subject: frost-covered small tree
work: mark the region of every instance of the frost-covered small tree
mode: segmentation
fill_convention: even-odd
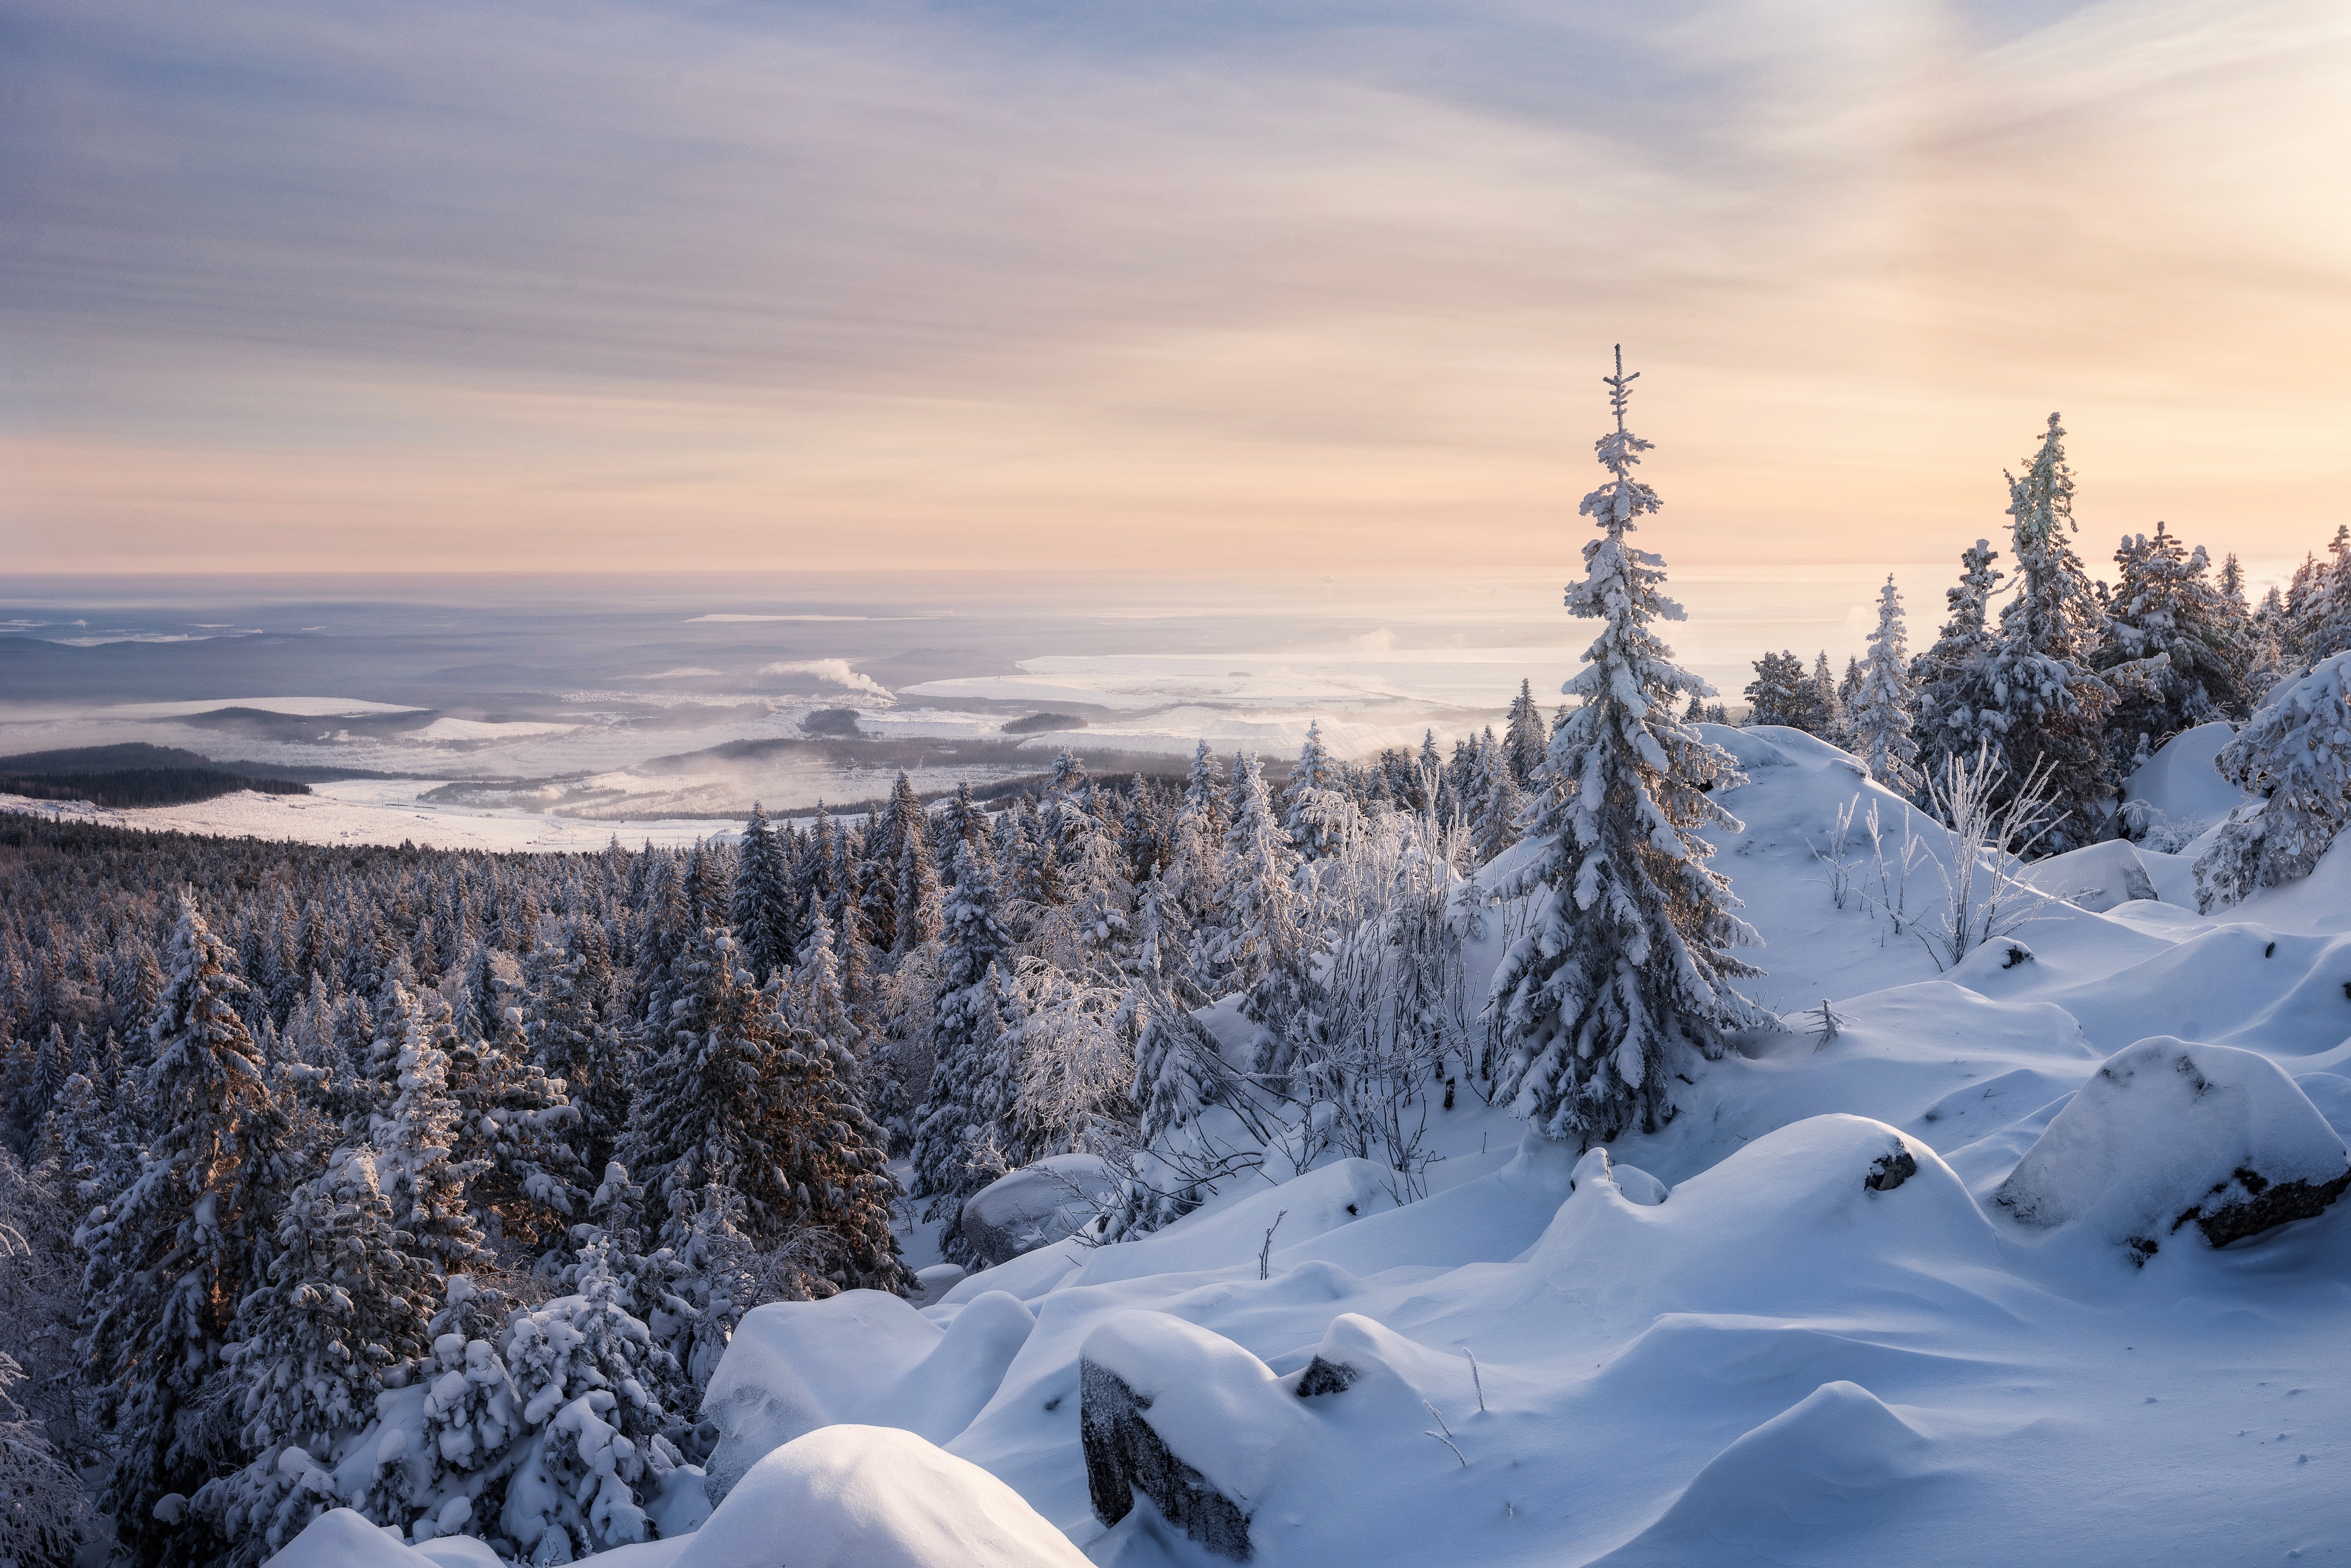
[[[2329,657],[2299,679],[2276,688],[2215,761],[2223,776],[2262,799],[2235,809],[2195,867],[2200,909],[2209,911],[2239,902],[2259,888],[2279,886],[2308,876],[2351,817],[2351,649]]]
[[[627,1033],[613,1017],[611,1004],[615,983],[602,925],[591,919],[574,923],[568,948],[541,947],[532,954],[525,971],[528,993],[524,1015],[524,1035],[531,1060],[551,1078],[560,1079],[573,1116],[566,1129],[581,1172],[594,1174],[608,1161],[625,1126],[633,1077],[634,1051]]]
[[[105,1210],[86,1220],[76,1241],[89,1261],[85,1280],[89,1327],[80,1343],[87,1373],[120,1447],[99,1505],[115,1518],[122,1552],[138,1564],[206,1563],[216,1553],[210,1532],[187,1515],[186,1498],[225,1463],[228,1424],[207,1420],[206,1388],[223,1367],[235,1305],[257,1282],[257,1262],[292,1171],[287,1117],[270,1095],[262,1060],[235,1004],[244,990],[226,949],[183,891],[166,964],[169,977],[150,1032],[152,1057],[142,1085],[160,1130],[139,1176]]]
[[[1521,789],[1531,789],[1547,754],[1549,728],[1531,694],[1531,680],[1522,678],[1521,689],[1510,706],[1504,737],[1507,758],[1513,778]]]
[[[1281,793],[1281,824],[1301,859],[1309,863],[1326,857],[1343,840],[1356,815],[1353,804],[1339,786],[1338,771],[1322,738],[1319,719],[1311,722],[1298,760]]]
[[[440,1301],[439,1272],[400,1244],[392,1207],[381,1190],[371,1149],[348,1147],[335,1151],[326,1170],[294,1190],[280,1218],[266,1284],[245,1298],[237,1317],[239,1340],[230,1350],[246,1449],[258,1452],[291,1443],[324,1457],[335,1441],[371,1420],[385,1373],[426,1355],[428,1324]]]
[[[1861,668],[1846,722],[1853,750],[1877,782],[1907,798],[1917,799],[1922,781],[1917,768],[1917,747],[1912,736],[1912,721],[1917,695],[1911,675],[1902,601],[1891,573],[1880,591],[1877,625],[1867,639],[1868,659]]]
[[[1703,741],[1677,716],[1681,698],[1708,688],[1676,664],[1651,626],[1684,616],[1663,593],[1663,557],[1630,545],[1628,535],[1660,503],[1633,470],[1650,445],[1624,423],[1633,378],[1623,373],[1620,348],[1615,374],[1605,378],[1616,426],[1594,444],[1609,478],[1580,504],[1602,533],[1584,545],[1585,579],[1566,590],[1569,613],[1604,623],[1581,670],[1562,690],[1581,701],[1553,737],[1547,765],[1565,793],[1544,803],[1529,833],[1544,842],[1521,887],[1534,896],[1529,925],[1496,971],[1488,1004],[1505,1049],[1499,1086],[1547,1137],[1605,1143],[1636,1124],[1652,1130],[1672,1113],[1667,1092],[1677,1049],[1719,1056],[1732,1032],[1772,1023],[1771,1016],[1737,992],[1731,982],[1761,972],[1729,950],[1758,940],[1739,918],[1727,877],[1713,870],[1701,827],[1740,828],[1708,790],[1739,781],[1729,755]]]
[[[1835,744],[1843,744],[1845,737],[1845,716],[1837,680],[1824,650],[1818,653],[1811,679],[1813,690],[1813,711],[1818,727],[1813,732]]]
[[[2339,525],[2325,559],[2309,557],[2294,574],[2285,597],[2281,638],[2290,654],[2312,666],[2351,647],[2351,524]]]
[[[225,1563],[249,1568],[283,1548],[317,1516],[347,1501],[329,1473],[376,1413],[387,1375],[402,1374],[427,1355],[441,1281],[430,1263],[404,1250],[378,1183],[371,1150],[357,1147],[336,1150],[326,1171],[295,1189],[281,1217],[268,1283],[246,1297],[237,1314],[238,1341],[228,1352],[246,1452],[257,1456],[244,1469],[211,1480],[194,1496],[194,1508],[232,1547]]]

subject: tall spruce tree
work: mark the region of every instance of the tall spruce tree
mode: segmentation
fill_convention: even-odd
[[[1589,1145],[1609,1141],[1635,1126],[1652,1131],[1673,1113],[1667,1091],[1681,1049],[1718,1057],[1731,1033],[1774,1023],[1730,983],[1761,973],[1729,950],[1757,939],[1739,918],[1727,878],[1712,869],[1701,828],[1740,829],[1708,791],[1741,782],[1729,755],[1692,732],[1677,713],[1685,694],[1709,694],[1706,683],[1675,665],[1652,623],[1683,618],[1682,607],[1663,595],[1662,556],[1630,545],[1628,535],[1661,504],[1633,471],[1650,444],[1625,425],[1633,377],[1623,372],[1620,348],[1614,374],[1604,378],[1616,426],[1594,444],[1609,478],[1580,504],[1602,533],[1584,545],[1585,579],[1566,590],[1569,613],[1604,622],[1581,670],[1562,690],[1580,701],[1553,737],[1548,765],[1565,793],[1546,800],[1530,832],[1544,843],[1523,884],[1534,896],[1529,929],[1507,952],[1492,981],[1489,1003],[1505,1048],[1499,1085],[1544,1136]]]
[[[1947,619],[1936,643],[1914,660],[1911,676],[1919,694],[1915,736],[1919,745],[1918,767],[1923,779],[1943,778],[1952,759],[1966,763],[1995,737],[1979,680],[1993,640],[1989,622],[1991,602],[2006,575],[1993,565],[2000,556],[1986,539],[1979,539],[1962,556],[1959,582],[1947,592]]]
[[[89,1260],[85,1282],[89,1327],[78,1347],[119,1449],[99,1505],[115,1519],[121,1552],[136,1564],[207,1563],[219,1554],[211,1532],[187,1511],[186,1501],[210,1474],[225,1468],[231,1432],[206,1418],[207,1387],[222,1371],[235,1305],[262,1278],[263,1243],[274,1231],[277,1208],[294,1174],[287,1116],[270,1095],[262,1060],[235,1006],[244,990],[227,952],[183,891],[167,959],[168,976],[150,1032],[152,1058],[141,1085],[159,1131],[140,1175],[113,1201],[85,1222],[76,1240]]]
[[[2004,770],[1995,795],[2005,799],[2037,776],[2052,800],[2043,848],[2057,854],[2090,843],[2101,833],[2115,794],[2113,771],[2104,742],[2105,723],[2116,700],[2113,687],[2091,670],[2104,620],[2096,597],[2072,544],[2074,482],[2062,442],[2065,431],[2053,412],[2041,447],[2022,474],[2008,476],[2018,593],[2001,611],[1999,635],[1970,676],[1978,711]]]
[[[1013,940],[1004,922],[996,868],[986,853],[967,843],[958,846],[953,892],[946,901],[934,977],[932,1047],[935,1064],[925,1102],[917,1121],[912,1156],[915,1195],[931,1199],[930,1216],[948,1218],[942,1245],[969,1251],[959,1237],[960,1201],[978,1186],[972,1165],[973,1147],[993,1132],[1008,1107],[1009,1085],[998,1075],[1005,1030],[998,964],[1009,964]]]
[[[756,802],[738,846],[730,916],[746,961],[760,981],[791,963],[800,937],[787,860],[761,805]]]

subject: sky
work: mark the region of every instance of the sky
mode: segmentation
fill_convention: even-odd
[[[1696,571],[1943,562],[2005,524],[2003,479],[2063,410],[2089,561],[2158,521],[2274,572],[2351,519],[2351,10],[2337,1],[1758,0],[943,4],[152,0],[11,0],[0,8],[0,551],[12,572],[844,570],[1560,575],[1573,566],[1612,344],[1642,373],[1633,417],[1667,509],[1646,543]]]

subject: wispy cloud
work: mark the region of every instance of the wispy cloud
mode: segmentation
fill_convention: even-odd
[[[2114,0],[2024,14],[1990,0],[1371,7],[680,8],[609,0],[503,5],[25,0],[0,50],[0,345],[21,372],[0,409],[0,545],[24,566],[1168,566],[1553,564],[1567,551],[1599,357],[1621,338],[1640,362],[1675,551],[1744,560],[1938,552],[1998,524],[1999,477],[2054,406],[2076,431],[2086,518],[2115,532],[2158,516],[2281,556],[2334,525],[2351,334],[2351,211],[2336,197],[2347,14],[2332,0]]]

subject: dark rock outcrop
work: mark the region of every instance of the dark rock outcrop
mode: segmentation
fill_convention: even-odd
[[[1906,1145],[1899,1145],[1893,1152],[1876,1158],[1865,1179],[1865,1186],[1871,1190],[1890,1191],[1899,1187],[1918,1170],[1917,1160]]]
[[[1331,1361],[1318,1354],[1301,1376],[1295,1393],[1303,1399],[1343,1392],[1356,1382],[1361,1375],[1358,1368],[1346,1363]]]
[[[1151,1499],[1164,1518],[1216,1553],[1244,1563],[1253,1557],[1249,1515],[1171,1450],[1148,1422],[1149,1400],[1140,1397],[1123,1378],[1091,1359],[1081,1359],[1081,1433],[1092,1511],[1106,1524],[1115,1524],[1133,1510],[1135,1491]]]

